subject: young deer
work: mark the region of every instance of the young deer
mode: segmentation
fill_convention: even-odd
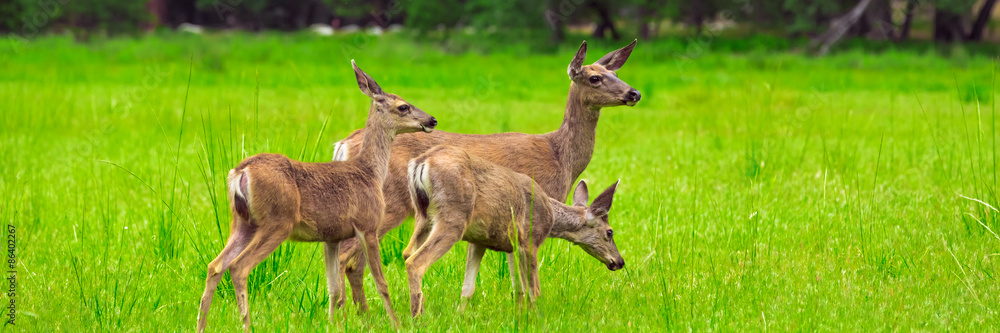
[[[598,119],[602,108],[625,105],[633,106],[641,99],[640,93],[618,78],[615,72],[623,66],[635,46],[635,40],[629,45],[609,53],[593,64],[583,66],[587,48],[586,41],[581,46],[567,69],[571,81],[563,123],[558,130],[544,134],[506,133],[487,135],[470,135],[437,131],[427,134],[420,133],[401,135],[394,143],[389,168],[389,174],[383,189],[387,204],[384,217],[379,227],[380,236],[397,227],[413,213],[407,188],[406,168],[409,161],[435,146],[445,144],[459,147],[476,156],[534,178],[541,190],[554,199],[565,200],[573,183],[586,168],[592,156]],[[341,262],[351,286],[353,299],[361,312],[367,309],[363,288],[364,258],[355,239],[342,242]],[[335,145],[334,160],[346,160],[354,156],[367,131],[362,128]]]
[[[242,161],[228,176],[230,206],[233,216],[230,236],[225,247],[216,259],[209,264],[205,290],[201,300],[198,328],[200,333],[205,327],[209,308],[215,291],[223,273],[229,268],[245,330],[250,329],[247,293],[247,278],[251,270],[287,239],[296,241],[323,242],[330,301],[329,320],[334,321],[334,312],[343,289],[338,256],[340,242],[354,236],[363,240],[368,264],[387,313],[398,328],[398,321],[391,307],[387,286],[381,268],[377,228],[385,207],[382,189],[388,170],[391,144],[397,134],[421,131],[430,132],[437,124],[436,119],[394,94],[385,93],[373,79],[351,62],[361,91],[373,100],[366,123],[367,134],[355,159],[343,162],[311,163],[299,162],[277,154],[259,154]]]
[[[405,260],[409,280],[411,315],[418,316],[423,310],[422,279],[429,266],[446,253],[461,239],[469,242],[466,276],[462,291],[463,305],[474,293],[476,277],[485,248],[510,253],[517,249],[521,267],[515,270],[510,260],[512,280],[516,270],[520,277],[514,284],[519,290],[526,286],[532,304],[540,292],[538,273],[537,250],[546,238],[553,237],[565,239],[578,245],[613,271],[622,268],[625,264],[615,244],[608,217],[617,183],[608,188],[596,198],[590,207],[586,207],[588,196],[586,184],[581,180],[574,194],[574,206],[569,206],[546,195],[530,177],[469,154],[459,148],[440,146],[428,151],[410,162],[408,168],[409,190],[416,213],[415,230],[405,253],[413,253]]]

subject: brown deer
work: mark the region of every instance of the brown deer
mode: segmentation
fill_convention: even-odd
[[[532,177],[546,194],[553,198],[564,200],[574,182],[584,170],[591,159],[595,141],[596,127],[602,108],[625,105],[633,106],[641,99],[640,93],[618,78],[615,72],[626,62],[636,43],[634,40],[630,45],[609,53],[591,65],[584,65],[587,47],[586,42],[582,44],[568,67],[568,74],[571,81],[563,123],[557,130],[545,134],[503,133],[487,135],[458,134],[439,131],[401,135],[394,143],[389,168],[389,174],[383,189],[387,204],[384,217],[379,227],[380,236],[397,227],[412,213],[406,176],[407,165],[409,161],[435,146],[443,144],[453,145],[481,158]],[[362,313],[367,309],[363,287],[364,262],[363,253],[357,250],[357,241],[352,239],[342,242],[341,266],[350,282],[354,301]],[[365,129],[355,132],[335,145],[334,160],[346,160],[354,155],[365,136]]]
[[[436,119],[408,103],[395,94],[385,93],[373,79],[351,61],[360,90],[372,100],[366,124],[369,135],[365,136],[356,157],[350,160],[324,163],[304,163],[276,154],[259,154],[243,160],[228,176],[230,207],[232,212],[231,235],[219,256],[208,265],[205,291],[201,300],[198,328],[199,333],[205,328],[209,308],[215,291],[223,273],[230,269],[238,306],[246,330],[250,329],[247,293],[247,278],[251,270],[286,240],[313,242],[323,242],[330,301],[329,315],[332,323],[339,294],[343,289],[338,256],[340,241],[354,237],[364,241],[364,251],[383,304],[394,325],[399,325],[391,306],[387,287],[381,267],[377,228],[386,207],[382,190],[389,167],[390,149],[397,134],[420,131],[429,132],[437,125]]]
[[[530,177],[469,154],[457,147],[437,146],[411,161],[408,168],[409,190],[416,213],[416,226],[405,253],[412,253],[406,260],[406,268],[409,279],[411,314],[415,317],[423,311],[422,279],[429,266],[438,260],[460,240],[468,241],[467,273],[462,292],[462,304],[474,294],[476,276],[485,249],[511,253],[517,251],[519,268],[510,270],[512,278],[518,270],[520,279],[514,283],[516,288],[528,291],[529,300],[532,304],[540,293],[537,256],[538,247],[549,237],[561,238],[572,242],[603,263],[612,271],[623,268],[625,264],[616,246],[608,218],[617,182],[598,196],[591,206],[587,208],[588,196],[586,184],[581,180],[575,191],[572,206],[565,205],[562,201],[547,196]]]

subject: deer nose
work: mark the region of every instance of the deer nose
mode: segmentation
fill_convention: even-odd
[[[628,99],[631,101],[638,101],[641,99],[641,95],[639,91],[632,89],[627,94]]]
[[[436,118],[432,117],[431,118],[427,126],[431,128],[432,128],[436,127],[437,123],[437,122]]]

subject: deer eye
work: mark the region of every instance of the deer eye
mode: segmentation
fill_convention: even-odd
[[[607,236],[610,240],[613,236],[613,231],[609,229],[606,233],[607,233]]]
[[[409,105],[403,104],[405,105],[400,105],[398,108],[399,111],[404,112],[408,111],[410,109]]]
[[[590,83],[595,84],[599,83],[601,80],[601,76],[594,75],[596,76],[591,76],[589,79]]]

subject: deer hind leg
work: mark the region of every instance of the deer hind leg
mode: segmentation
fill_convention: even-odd
[[[260,226],[244,250],[232,261],[230,270],[240,314],[244,323],[243,327],[245,331],[250,331],[250,325],[247,288],[247,279],[252,269],[258,265],[289,237],[292,231],[294,220],[279,220],[273,219],[269,221],[267,220],[258,221]]]
[[[399,327],[399,322],[391,306],[391,301],[389,297],[388,288],[385,278],[382,271],[382,265],[379,247],[377,232],[371,232],[367,234],[363,233],[358,229],[354,229],[358,238],[364,240],[364,254],[368,261],[368,265],[372,276],[375,281],[376,287],[385,309],[397,330]]]
[[[414,318],[423,312],[422,278],[431,264],[437,261],[453,247],[463,236],[466,219],[448,219],[446,214],[439,214],[439,218],[426,240],[414,253],[411,257],[406,260],[406,266],[409,283],[411,299],[411,314]],[[461,226],[456,228],[451,226]]]
[[[238,217],[234,217],[232,225],[231,232],[226,245],[219,255],[208,265],[207,271],[206,286],[200,304],[200,309],[198,321],[198,332],[202,332],[206,326],[207,322],[208,312],[213,299],[214,294],[224,273],[229,267],[231,262],[239,253],[243,251],[253,236],[253,231],[251,226]]]
[[[329,319],[331,323],[335,323],[335,311],[339,306],[338,301],[342,299],[343,285],[342,275],[339,268],[340,264],[339,252],[340,250],[340,242],[332,243],[328,242],[324,244],[324,252],[326,275],[328,282],[329,306]]]

